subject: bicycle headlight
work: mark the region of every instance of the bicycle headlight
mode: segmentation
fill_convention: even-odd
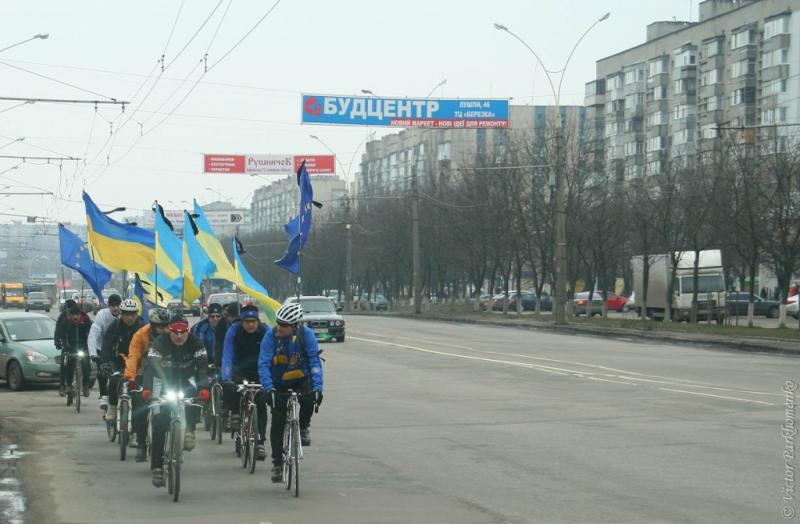
[[[176,401],[179,397],[178,398],[178,393],[175,391],[168,391],[165,396],[166,400],[172,402]]]
[[[28,362],[37,363],[43,363],[48,361],[49,359],[47,356],[39,352],[32,350],[25,350],[23,354],[25,358]]]
[[[81,358],[86,355],[85,354],[83,351],[78,351],[76,354],[77,357]]]

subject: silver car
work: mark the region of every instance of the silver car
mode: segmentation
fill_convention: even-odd
[[[345,321],[337,312],[329,297],[323,296],[300,296],[300,302],[303,308],[303,319],[305,323],[315,334],[319,341],[328,341],[335,340],[339,342],[344,342],[345,338]],[[297,297],[290,297],[284,303],[294,303],[298,301]]]

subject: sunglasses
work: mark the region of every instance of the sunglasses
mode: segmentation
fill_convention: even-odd
[[[219,314],[212,314],[208,316],[210,317],[208,318],[220,318],[223,316]]]
[[[283,327],[291,327],[292,325],[293,324],[285,323],[278,321],[277,324],[278,326]]]

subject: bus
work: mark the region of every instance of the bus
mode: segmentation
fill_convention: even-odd
[[[25,303],[24,288],[23,283],[4,283],[0,285],[1,300],[4,309],[12,308],[24,308]]]

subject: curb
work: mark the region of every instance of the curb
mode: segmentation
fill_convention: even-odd
[[[432,315],[419,315],[398,312],[378,313],[358,312],[358,316],[407,318],[428,321],[437,321],[467,324],[479,324],[520,329],[543,331],[564,334],[601,336],[608,338],[622,337],[687,345],[705,345],[728,350],[777,354],[795,356],[800,356],[800,343],[788,340],[739,337],[739,338],[680,332],[670,333],[655,331],[650,332],[634,329],[573,324],[557,325],[550,323],[530,321],[524,323],[506,322],[489,319],[478,319]]]

